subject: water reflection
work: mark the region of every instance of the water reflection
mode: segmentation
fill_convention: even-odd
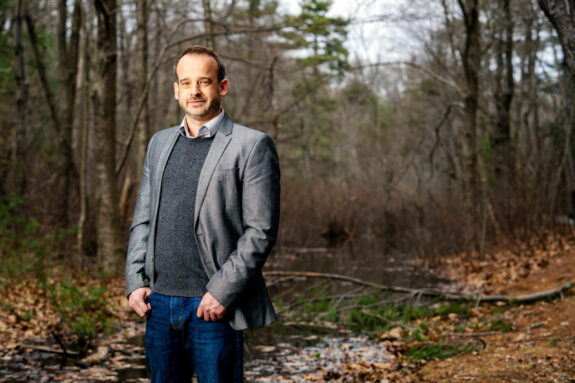
[[[318,272],[340,274],[376,283],[393,286],[398,286],[410,288],[435,288],[439,285],[443,285],[448,282],[435,275],[430,271],[414,264],[414,256],[386,250],[385,241],[379,238],[368,238],[360,240],[348,241],[336,248],[321,247],[311,248],[279,248],[269,257],[265,267],[267,271],[278,270]]]

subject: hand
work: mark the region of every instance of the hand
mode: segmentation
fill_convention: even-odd
[[[147,312],[151,310],[151,305],[146,302],[146,298],[151,294],[151,289],[148,287],[142,287],[133,291],[129,296],[129,305],[140,317],[144,317],[147,313]]]
[[[214,298],[210,292],[207,292],[203,297],[198,308],[197,313],[197,318],[202,318],[206,321],[215,321],[219,320],[223,318],[226,312],[226,308],[222,305]]]

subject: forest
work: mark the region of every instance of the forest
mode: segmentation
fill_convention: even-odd
[[[129,231],[148,143],[153,133],[180,124],[184,115],[173,95],[174,61],[187,45],[202,45],[216,50],[225,62],[230,90],[223,100],[223,109],[237,122],[270,135],[277,146],[281,169],[281,207],[279,237],[265,271],[283,327],[301,333],[318,355],[327,335],[347,341],[340,349],[383,347],[388,359],[368,361],[356,355],[308,372],[309,365],[275,357],[302,367],[268,373],[264,361],[281,348],[251,334],[251,374],[245,381],[444,381],[444,360],[458,354],[468,376],[485,376],[471,370],[490,345],[524,344],[538,330],[546,355],[516,357],[522,361],[550,356],[545,368],[538,369],[526,361],[515,373],[491,372],[490,381],[559,381],[575,377],[573,319],[544,320],[547,331],[535,322],[520,324],[527,310],[534,319],[574,315],[575,243],[572,228],[575,221],[575,90],[575,0],[197,0],[0,0],[0,251],[0,338],[7,346],[0,353],[0,382],[38,380],[61,373],[60,381],[139,381],[147,376],[118,375],[119,355],[144,357],[140,347],[118,342],[142,332],[142,323],[127,308],[123,279]],[[406,279],[391,279],[390,259],[399,259]],[[342,330],[368,335],[369,341],[358,340]],[[23,369],[19,355],[33,361]]]

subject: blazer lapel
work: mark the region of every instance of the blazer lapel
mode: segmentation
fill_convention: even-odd
[[[231,135],[234,122],[225,114],[222,122],[215,135],[214,140],[205,160],[199,178],[195,204],[195,211],[194,224],[196,228],[200,209],[206,196],[208,186],[214,171],[219,161],[230,141],[232,137]]]
[[[164,170],[171,152],[180,134],[179,131],[179,127],[174,130],[174,134],[172,134],[166,142],[161,149],[158,159],[158,170],[155,174],[155,178],[153,181],[155,185],[158,185],[158,192],[155,197],[155,206],[159,207],[159,201],[161,190],[162,181],[163,175]]]

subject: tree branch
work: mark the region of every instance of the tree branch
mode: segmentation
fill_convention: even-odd
[[[136,115],[133,121],[127,138],[124,144],[124,149],[116,167],[116,175],[121,172],[126,162],[132,145],[139,120],[144,108],[150,90],[151,84],[162,62],[162,58],[168,50],[183,43],[212,36],[256,33],[277,31],[287,27],[285,25],[254,29],[227,30],[223,32],[205,33],[188,37],[166,45],[162,49],[159,55],[157,56],[156,61],[147,79],[146,84],[139,101]],[[206,20],[201,18],[199,19],[186,19],[177,24],[170,34],[169,41],[180,27],[189,22],[203,22]]]
[[[370,287],[377,290],[388,291],[411,294],[417,294],[430,297],[439,297],[444,300],[453,301],[461,300],[466,301],[522,303],[532,302],[546,298],[555,295],[572,288],[575,282],[575,279],[554,289],[536,293],[519,296],[497,295],[471,295],[455,293],[447,293],[439,291],[424,289],[414,289],[402,287],[384,285],[362,280],[357,278],[336,274],[312,272],[290,271],[270,271],[263,273],[265,277],[272,277],[277,276],[281,277],[296,276],[314,278],[323,278],[343,281]]]
[[[463,97],[463,93],[459,87],[455,83],[424,67],[420,65],[413,62],[405,61],[393,61],[389,62],[384,62],[374,63],[356,66],[351,68],[351,70],[358,70],[369,67],[390,66],[403,65],[411,67],[419,70],[435,80],[453,89],[457,92],[459,96]]]

